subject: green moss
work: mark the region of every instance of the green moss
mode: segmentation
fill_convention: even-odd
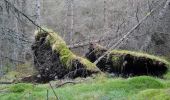
[[[170,72],[168,72],[168,73],[164,75],[164,78],[170,80]]]
[[[162,57],[160,57],[152,55],[146,53],[140,52],[131,51],[123,50],[113,50],[112,49],[111,54],[112,54],[116,55],[114,54],[119,55],[124,55],[129,54],[133,56],[139,57],[143,57],[152,59],[154,61],[159,61],[166,64],[168,66],[170,66],[170,63]]]
[[[165,86],[166,85],[161,82],[159,81],[161,80],[158,80],[152,77],[146,76],[140,76],[138,77],[130,78],[128,81],[129,84],[133,85],[133,88],[139,89],[146,88],[156,88],[154,89],[159,88],[164,88]]]
[[[112,63],[113,67],[114,66],[113,68],[115,69],[113,70],[120,71],[122,70],[121,63],[121,57],[116,55],[112,56],[111,55]]]
[[[119,57],[115,56],[116,57],[112,57],[112,61],[115,62],[119,60]]]
[[[19,93],[32,91],[37,92],[39,92],[47,89],[47,87],[42,85],[35,86],[34,84],[24,83],[17,83],[19,84],[14,84],[8,87],[8,90],[13,93]]]
[[[21,84],[16,84],[12,86],[9,88],[10,92],[14,92],[15,94],[15,92],[19,93],[20,92],[24,92],[24,91],[32,89],[33,85],[31,84],[19,83]]]
[[[44,32],[39,30],[35,32],[35,36],[37,40],[38,39],[42,37],[46,37],[46,43],[50,45],[54,53],[55,52],[56,52],[60,54],[60,59],[63,64],[68,68],[73,67],[71,66],[72,62],[73,61],[77,60],[81,62],[87,69],[91,70],[93,70],[91,69],[96,70],[96,66],[92,63],[84,58],[76,56],[75,54],[70,51],[65,42],[59,35],[58,37],[58,34],[53,31],[48,29],[43,29],[47,31],[48,32]]]

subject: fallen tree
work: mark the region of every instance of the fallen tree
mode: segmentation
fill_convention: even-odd
[[[96,67],[97,66],[86,59],[78,56],[71,52],[67,46],[64,40],[54,32],[51,30],[45,29],[43,29],[47,31],[40,30],[36,31],[35,34],[35,42],[32,46],[32,48],[34,56],[34,64],[37,70],[38,70],[39,76],[43,81],[47,81],[55,79],[59,79],[67,77],[71,78],[80,77],[85,77],[91,75],[91,74],[99,72],[99,69]]]
[[[97,67],[101,70],[106,72],[113,73],[119,75],[127,76],[132,75],[130,76],[143,75],[161,76],[164,74],[168,71],[168,69],[169,63],[165,60],[155,56],[143,53],[136,52],[123,50],[113,50],[109,52],[110,53],[106,55],[97,63]],[[106,52],[107,52],[107,49],[95,43],[91,43],[93,44],[90,44],[88,53],[86,53],[86,57],[91,61],[94,62],[99,58]]]

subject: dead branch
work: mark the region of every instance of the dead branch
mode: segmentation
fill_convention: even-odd
[[[54,89],[49,81],[49,84],[56,98],[56,100],[60,100],[55,91],[54,90]]]
[[[137,5],[136,12],[135,14],[137,22],[139,23],[139,19],[138,15],[139,11],[139,5]]]
[[[76,84],[81,82],[70,81],[66,81],[68,82],[59,83],[61,84],[56,84],[56,88],[62,87],[63,86],[67,84]]]
[[[97,40],[90,41],[77,43],[72,45],[67,46],[71,49],[82,47],[87,46],[91,43],[97,43],[111,40],[117,38],[115,37],[107,37],[109,38],[105,38]]]
[[[0,84],[13,84],[15,82],[0,82]]]

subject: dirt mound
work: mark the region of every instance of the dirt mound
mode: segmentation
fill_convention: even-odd
[[[105,56],[97,65],[98,68],[101,68],[99,69],[106,72],[113,73],[119,75],[127,76],[132,75],[130,76],[143,75],[161,76],[164,74],[168,71],[168,69],[169,64],[166,60],[159,58],[158,57],[147,54],[135,52],[123,50],[112,50],[110,54]],[[90,44],[88,54],[87,52],[86,56],[89,60],[93,62],[96,60],[106,52],[107,50],[101,46],[97,44]]]
[[[69,49],[66,44],[62,39],[62,38],[57,35],[58,34],[48,29],[44,29],[48,32],[41,31],[39,30],[35,32],[35,42],[32,46],[32,48],[34,56],[34,64],[39,73],[42,80],[47,81],[55,79],[59,79],[67,77],[71,78],[80,77],[85,77],[92,74],[92,73],[96,73],[99,71],[95,65],[86,59],[81,57],[79,57],[72,53]]]

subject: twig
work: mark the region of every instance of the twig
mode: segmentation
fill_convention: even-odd
[[[96,40],[84,42],[82,42],[71,45],[67,46],[71,49],[73,49],[86,46],[92,43],[97,43],[111,40],[117,38],[115,37],[109,37],[107,38]]]
[[[49,84],[56,98],[56,100],[60,100],[53,88],[50,82],[49,83]]]
[[[49,100],[49,92],[47,88],[47,100]]]
[[[0,82],[0,84],[13,84],[15,82]]]
[[[60,84],[56,84],[56,88],[62,87],[63,86],[67,84],[76,84],[80,82],[68,81]]]
[[[139,5],[137,5],[136,12],[135,14],[137,22],[139,23],[139,19],[138,15],[139,11]]]

